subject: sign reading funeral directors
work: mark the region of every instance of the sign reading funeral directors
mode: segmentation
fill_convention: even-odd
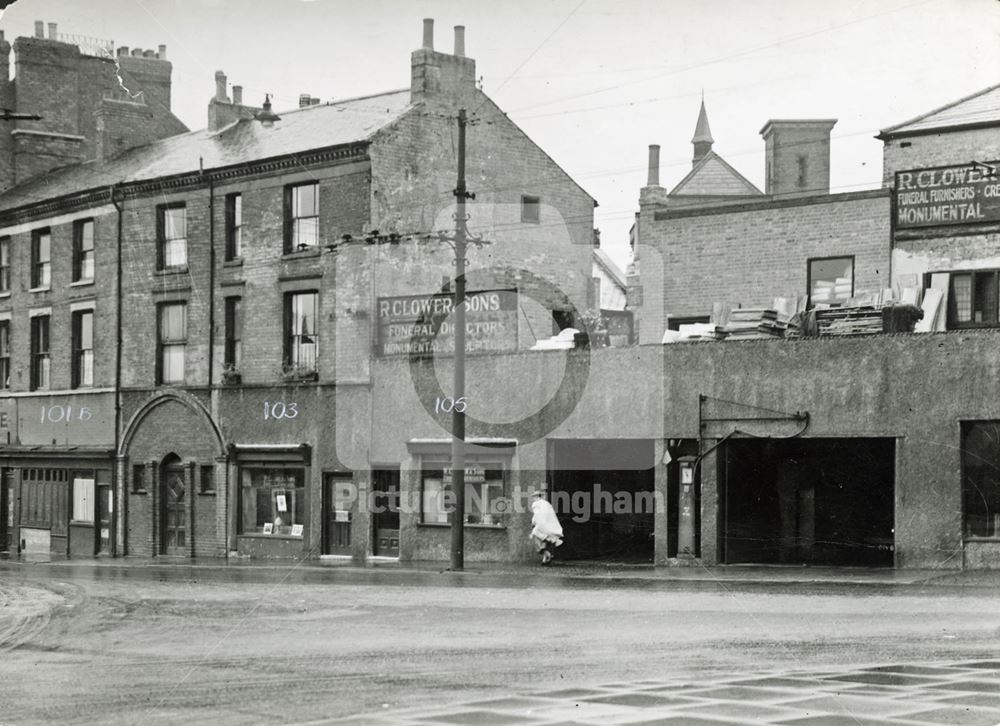
[[[991,165],[967,165],[897,172],[896,179],[896,191],[897,229],[988,222],[1000,222],[1000,175],[990,169]]]
[[[424,296],[385,297],[378,299],[378,354],[384,356],[443,353],[451,355],[454,351],[454,335],[453,298],[449,293]],[[492,351],[509,351],[517,349],[517,290],[487,290],[467,293],[466,308],[466,351],[470,353]],[[441,323],[436,335],[434,331],[437,323]]]

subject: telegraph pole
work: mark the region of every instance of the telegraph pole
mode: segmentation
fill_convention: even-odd
[[[451,524],[451,570],[464,570],[465,471],[465,406],[458,403],[465,395],[465,312],[466,282],[465,277],[467,236],[465,206],[466,198],[475,198],[466,190],[465,169],[467,113],[463,107],[458,113],[458,172],[457,185],[454,191],[457,202],[454,246],[455,252],[455,279],[453,308],[455,317],[454,352],[454,393],[452,455],[452,484],[454,496],[454,507]]]

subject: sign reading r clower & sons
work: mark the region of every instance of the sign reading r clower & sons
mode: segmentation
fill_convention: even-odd
[[[447,294],[378,298],[378,355],[384,356],[445,353],[454,353],[453,298]],[[518,294],[516,290],[486,290],[466,293],[466,352],[516,350],[518,337]]]
[[[991,222],[1000,222],[1000,176],[993,170],[998,166],[996,162],[989,164],[966,165],[896,172],[896,225],[897,229]]]

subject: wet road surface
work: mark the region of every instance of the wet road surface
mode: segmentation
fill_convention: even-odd
[[[0,723],[204,723],[233,724],[326,722],[332,718],[366,714],[364,721],[404,709],[449,709],[451,704],[572,688],[601,689],[612,683],[705,684],[784,671],[877,667],[883,665],[987,661],[1000,653],[1000,602],[996,588],[825,582],[627,580],[312,568],[97,567],[0,563]],[[529,717],[502,711],[483,723],[519,723]],[[985,679],[1000,688],[995,672]]]

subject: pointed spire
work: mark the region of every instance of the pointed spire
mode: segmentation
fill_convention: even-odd
[[[693,164],[695,165],[711,151],[714,140],[711,133],[704,101],[704,96],[702,99],[694,136],[691,141],[694,146],[694,151]]]

